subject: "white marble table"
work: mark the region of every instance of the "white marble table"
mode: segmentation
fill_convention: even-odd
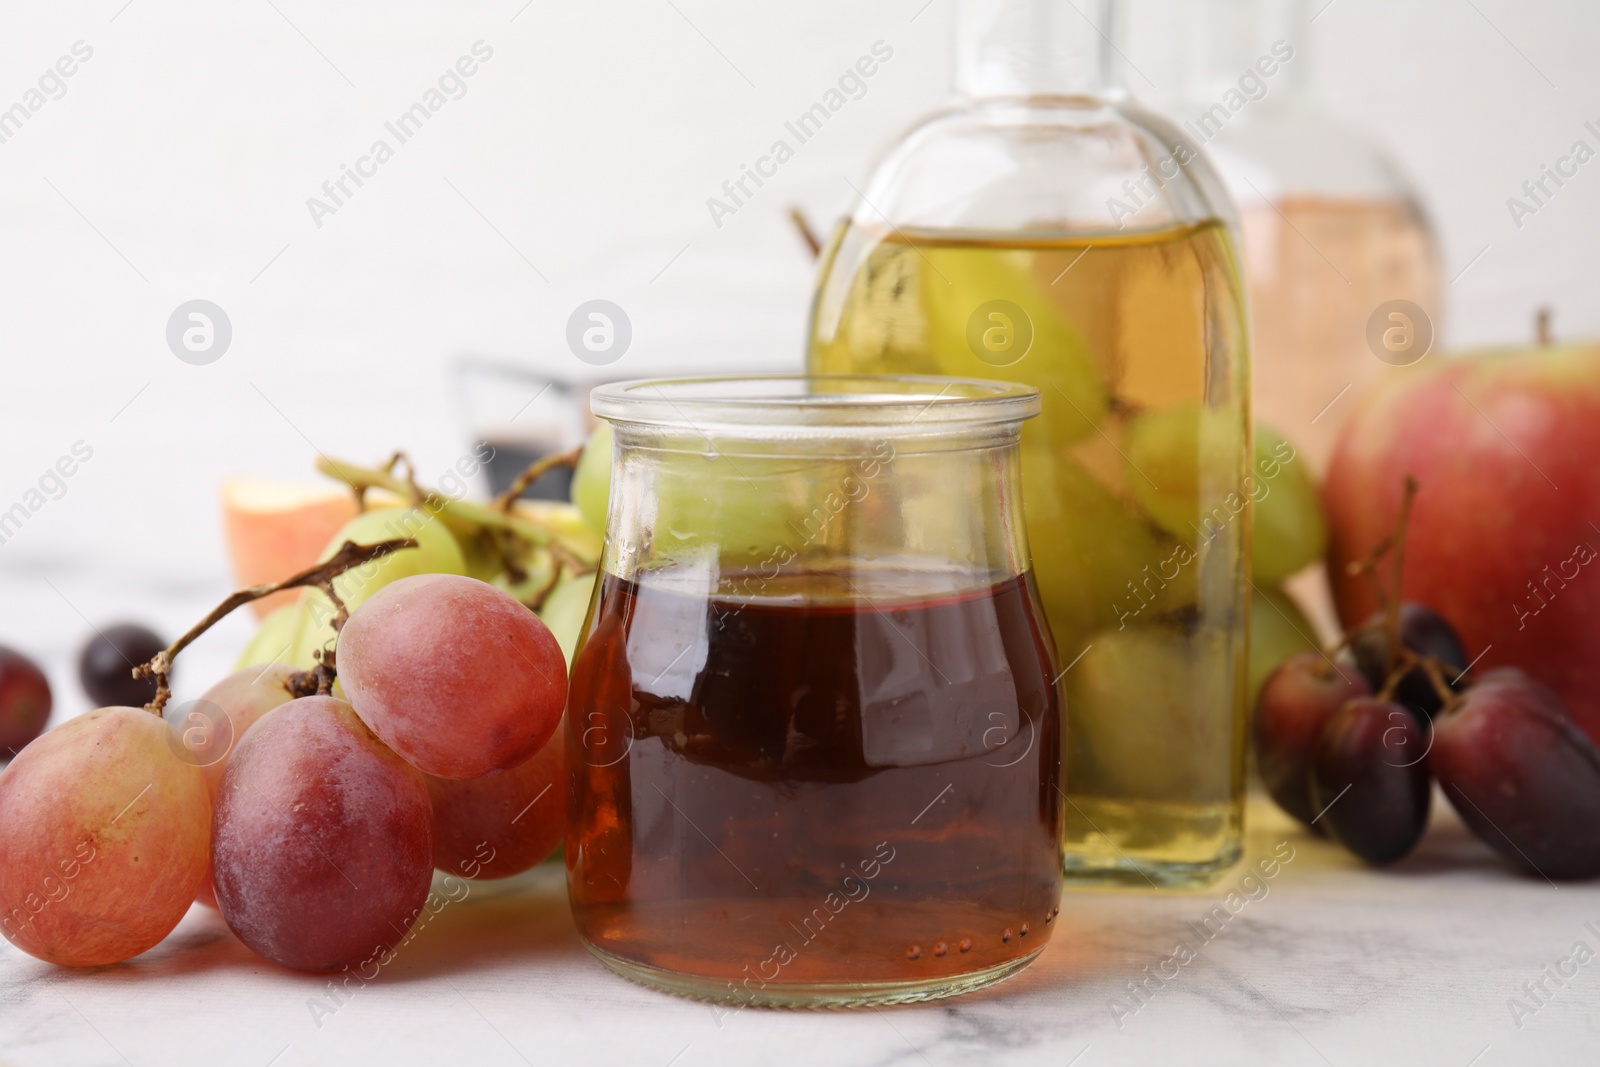
[[[1033,968],[995,989],[928,1005],[838,1013],[735,1012],[657,994],[611,975],[582,949],[567,915],[559,867],[542,867],[513,891],[484,888],[443,910],[375,981],[337,1003],[323,981],[285,972],[249,954],[213,913],[196,907],[164,944],[128,964],[90,972],[59,971],[6,946],[0,949],[0,1067],[197,1064],[260,1067],[311,1064],[576,1064],[692,1067],[703,1064],[821,1064],[843,1067],[961,1063],[1032,1063],[1082,1067],[1126,1063],[1408,1065],[1592,1064],[1600,1060],[1600,960],[1563,979],[1547,978],[1580,940],[1600,951],[1600,885],[1553,885],[1512,872],[1474,841],[1441,803],[1423,848],[1394,870],[1375,874],[1258,801],[1251,810],[1250,860],[1292,847],[1294,855],[1269,882],[1242,884],[1244,865],[1207,891],[1180,893],[1076,891],[1066,896],[1052,943]],[[53,575],[55,589],[15,571],[0,574],[0,600],[39,624],[27,645],[45,657],[70,714],[67,657],[84,624],[75,611],[102,621],[116,613],[167,621],[199,616],[215,596],[202,585],[149,595]],[[194,680],[224,669],[238,632],[197,648],[187,670]],[[1232,892],[1237,912],[1206,942],[1194,930]],[[1142,1004],[1127,988],[1165,970],[1170,980],[1150,979]],[[1192,961],[1167,963],[1180,939],[1195,951]],[[1515,996],[1534,1009],[1516,1025],[1509,1002]],[[1524,985],[1542,980],[1541,1006]]]

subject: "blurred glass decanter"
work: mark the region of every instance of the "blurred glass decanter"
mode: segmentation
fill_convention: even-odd
[[[1323,469],[1344,418],[1365,386],[1391,366],[1417,360],[1439,329],[1442,299],[1437,244],[1416,197],[1377,140],[1337,122],[1320,108],[1310,88],[1313,10],[1305,0],[1135,0],[1126,65],[1130,84],[1151,79],[1148,95],[1216,165],[1239,207],[1252,315],[1256,413],[1308,453],[1316,469]]]

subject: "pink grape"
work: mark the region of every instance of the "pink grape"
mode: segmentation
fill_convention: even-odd
[[[442,778],[471,779],[524,762],[548,742],[560,720],[566,697],[566,664],[556,638],[534,613],[505,593],[482,581],[455,575],[431,574],[403,578],[379,590],[353,614],[341,632],[336,653],[341,679],[353,707],[378,737],[421,771]]]
[[[169,702],[164,710],[164,717],[177,733],[184,757],[200,767],[210,795],[214,799],[230,754],[247,730],[266,713],[292,699],[288,683],[296,668],[286,664],[269,664],[244,668],[222,679],[195,700],[183,703]],[[208,864],[207,874],[196,900],[211,909],[217,907],[213,881]]]
[[[126,960],[155,946],[178,924],[199,890],[207,869],[211,803],[201,771],[181,755],[181,745],[161,718],[141,709],[118,707],[96,710],[69,720],[26,747],[0,776],[0,932],[20,949],[41,959],[64,966],[97,966]]]
[[[169,702],[163,715],[178,733],[189,758],[201,768],[210,792],[215,796],[229,757],[248,729],[269,711],[293,699],[287,683],[295,671],[295,667],[280,663],[247,667],[225,677],[192,702]]]
[[[564,835],[566,803],[562,732],[558,731],[540,751],[519,765],[467,782],[427,776],[435,823],[434,866],[440,870],[474,879],[505,878],[533,867],[551,853]]]
[[[323,695],[293,699],[259,720],[230,756],[216,800],[212,850],[216,895],[223,918],[239,939],[262,957],[290,968],[316,972],[357,967],[381,957],[403,938],[428,896],[433,856],[432,812],[422,775],[374,737],[347,702]]]

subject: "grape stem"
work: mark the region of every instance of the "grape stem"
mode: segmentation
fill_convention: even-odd
[[[790,219],[810,253],[813,259],[819,258],[822,250],[822,245],[802,210],[797,206],[790,206],[788,213]]]
[[[516,501],[531,484],[550,470],[558,467],[575,468],[583,453],[585,446],[579,445],[565,452],[547,455],[535,460],[513,481],[509,487],[494,500],[494,506],[504,513],[510,515]]]
[[[381,489],[410,500],[433,516],[444,516],[459,523],[477,528],[511,580],[520,583],[527,575],[515,546],[519,541],[550,553],[554,574],[549,588],[553,588],[564,568],[576,576],[594,571],[598,565],[580,550],[565,543],[559,530],[550,530],[513,510],[525,486],[547,470],[564,465],[575,465],[582,453],[582,447],[539,459],[523,472],[509,490],[487,505],[465,500],[456,500],[421,487],[416,480],[410,460],[403,452],[395,452],[381,468],[368,468],[328,458],[318,459],[318,470],[351,486],[361,501],[368,489]],[[536,609],[550,589],[546,588],[529,606]],[[394,472],[404,462],[406,477],[402,478]]]
[[[1383,613],[1389,651],[1384,683],[1376,697],[1381,700],[1390,700],[1401,682],[1413,669],[1421,669],[1440,698],[1444,710],[1449,712],[1459,705],[1461,698],[1453,686],[1465,676],[1465,672],[1432,657],[1420,655],[1405,646],[1401,640],[1400,617],[1405,548],[1410,517],[1419,486],[1417,480],[1409,474],[1404,479],[1402,496],[1394,529],[1376,544],[1366,558],[1348,564],[1347,573],[1353,576],[1365,576]],[[1385,556],[1391,556],[1390,587],[1385,588],[1378,571]],[[1352,643],[1354,630],[1345,632],[1339,645],[1330,652],[1329,656]]]
[[[1462,703],[1462,698],[1453,687],[1454,683],[1459,681],[1466,674],[1430,657],[1415,657],[1418,664],[1424,671],[1441,700],[1442,711],[1446,713],[1452,712]],[[1454,678],[1447,680],[1445,676],[1446,671],[1454,672]]]
[[[1409,474],[1404,479],[1403,492],[1394,529],[1376,544],[1365,559],[1352,562],[1347,566],[1347,573],[1353,576],[1365,576],[1371,585],[1375,599],[1384,613],[1385,628],[1389,639],[1389,657],[1386,673],[1389,682],[1384,686],[1387,692],[1396,674],[1403,647],[1400,636],[1400,620],[1405,544],[1412,507],[1419,488],[1417,480]],[[1389,590],[1385,588],[1378,572],[1384,557],[1391,554],[1391,581]],[[1347,633],[1345,643],[1351,639]]]
[[[382,558],[400,550],[419,547],[415,539],[401,538],[364,546],[348,540],[327,560],[276,583],[249,587],[233,593],[190,629],[149,661],[134,668],[132,673],[135,679],[156,678],[158,691],[145,709],[160,717],[171,695],[170,674],[175,656],[224,617],[240,606],[284,590],[305,587],[319,587],[337,607],[333,626],[337,631],[348,617],[347,607],[333,589],[333,579],[351,569]],[[331,689],[334,673],[333,657],[330,652],[310,674],[318,693],[325,693]]]
[[[414,481],[400,479],[387,468],[365,468],[339,461],[322,458],[316,464],[320,471],[361,491],[380,488],[402,497],[411,499],[434,515],[446,515],[472,525],[510,532],[522,540],[539,547],[546,547],[555,538],[551,532],[519,515],[469,501],[452,499],[422,488]]]
[[[1389,639],[1389,670],[1392,674],[1399,662],[1402,645],[1400,631],[1400,609],[1403,594],[1402,589],[1404,557],[1408,526],[1412,507],[1418,488],[1417,480],[1408,474],[1405,479],[1403,492],[1393,536],[1392,591],[1386,606],[1386,627]]]

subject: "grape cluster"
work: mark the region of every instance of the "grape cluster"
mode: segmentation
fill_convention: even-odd
[[[1271,796],[1287,813],[1374,864],[1390,863],[1406,855],[1424,835],[1435,778],[1468,828],[1507,860],[1551,879],[1600,876],[1600,746],[1575,725],[1561,699],[1546,686],[1521,670],[1504,667],[1468,678],[1465,648],[1446,620],[1422,604],[1404,603],[1392,618],[1380,611],[1349,636],[1350,659],[1333,659],[1320,652],[1303,652],[1285,661],[1266,679],[1256,704],[1253,735],[1261,776]]]
[[[347,674],[347,697],[292,694],[297,672],[284,665],[246,668],[218,682],[197,701],[165,708],[162,717],[132,706],[102,708],[71,720],[23,748],[0,777],[0,931],[26,952],[64,966],[90,966],[125,960],[159,943],[195,901],[214,903],[239,940],[270,961],[309,972],[335,970],[392,950],[422,911],[435,865],[465,877],[505,877],[540,862],[556,845],[564,824],[564,791],[554,787],[562,750],[549,744],[565,707],[566,667],[557,640],[533,612],[485,582],[459,575],[417,575],[387,584],[354,614],[337,651]]]
[[[559,731],[567,693],[567,663],[587,609],[597,533],[608,466],[596,460],[578,483],[584,509],[530,518],[509,500],[459,507],[409,485],[418,506],[368,508],[339,534],[318,565],[282,582],[239,592],[171,647],[142,627],[114,627],[98,634],[80,660],[80,680],[103,706],[42,734],[50,709],[49,685],[31,661],[0,647],[0,757],[15,755],[0,775],[0,933],[27,953],[62,966],[96,966],[132,958],[163,940],[195,901],[215,907],[237,937],[260,956],[289,968],[323,973],[383,958],[404,940],[427,902],[434,868],[465,878],[501,878],[529,869],[551,853],[564,833],[566,797]],[[207,626],[240,604],[300,586],[299,600],[267,617],[238,669],[186,704],[167,702],[171,659]],[[506,589],[532,585],[527,603]]]

